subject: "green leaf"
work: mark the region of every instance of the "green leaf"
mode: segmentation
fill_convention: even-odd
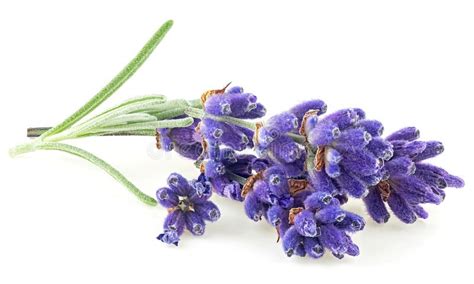
[[[41,139],[56,134],[66,129],[77,122],[96,108],[108,98],[128,80],[139,68],[143,64],[173,25],[173,21],[169,20],[163,24],[160,28],[144,46],[140,51],[117,75],[101,90],[84,105],[58,125],[47,131],[39,138]]]
[[[103,160],[89,152],[77,147],[68,144],[48,142],[38,142],[20,145],[10,150],[10,155],[13,157],[21,154],[38,150],[53,150],[65,152],[82,158],[92,163],[102,169],[123,185],[141,201],[148,205],[155,206],[157,203],[155,199],[139,190],[137,187],[115,168]]]

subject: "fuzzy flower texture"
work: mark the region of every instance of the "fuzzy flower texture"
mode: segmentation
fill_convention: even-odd
[[[446,187],[464,187],[464,181],[441,168],[430,164],[425,161],[442,153],[444,148],[440,141],[419,141],[419,130],[413,127],[406,127],[383,138],[383,125],[377,120],[367,119],[364,111],[358,108],[344,109],[328,114],[326,104],[320,100],[311,100],[298,104],[287,111],[271,117],[264,121],[254,121],[265,116],[266,110],[253,94],[245,92],[240,86],[205,92],[201,98],[203,115],[195,118],[193,125],[183,128],[157,129],[157,146],[166,151],[174,151],[187,158],[194,160],[201,173],[197,180],[188,181],[179,174],[171,174],[168,180],[168,186],[157,191],[157,201],[169,211],[158,239],[164,242],[177,245],[185,229],[197,236],[204,235],[205,221],[215,222],[220,216],[220,210],[209,199],[212,193],[243,203],[244,211],[248,218],[256,222],[265,219],[275,230],[287,256],[306,256],[319,258],[328,252],[340,259],[346,255],[355,256],[359,254],[359,247],[351,240],[351,234],[364,229],[365,221],[361,216],[343,209],[343,205],[351,198],[362,199],[369,216],[377,223],[387,223],[390,217],[389,209],[403,223],[413,223],[419,218],[427,218],[428,214],[421,205],[428,204],[439,204],[444,200]]]

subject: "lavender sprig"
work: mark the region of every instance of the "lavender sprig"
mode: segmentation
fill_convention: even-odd
[[[275,228],[287,256],[299,255],[320,258],[327,250],[340,259],[346,255],[357,256],[360,248],[353,243],[350,234],[362,230],[366,224],[363,218],[342,208],[349,198],[362,198],[370,216],[378,223],[386,223],[390,216],[385,203],[402,222],[409,223],[428,216],[422,204],[439,204],[445,199],[445,187],[464,187],[464,181],[441,168],[424,162],[444,151],[443,145],[436,141],[418,141],[419,131],[412,127],[404,128],[386,137],[382,138],[383,126],[379,121],[367,119],[364,111],[358,108],[343,109],[323,116],[328,108],[323,101],[315,99],[298,104],[287,111],[263,120],[266,110],[253,93],[244,92],[243,88],[235,86],[204,92],[198,100],[168,100],[159,94],[133,98],[88,119],[83,119],[108,98],[137,71],[172,26],[172,21],[167,21],[153,36],[129,64],[108,84],[83,106],[55,127],[28,129],[28,136],[37,138],[10,150],[11,157],[38,150],[57,150],[80,157],[103,169],[128,189],[141,201],[152,206],[158,203],[168,210],[162,233],[157,238],[165,243],[177,245],[182,235],[186,230],[197,236],[204,235],[207,221],[213,222],[220,218],[220,210],[209,199],[213,193],[243,203],[243,211],[254,222],[264,219]],[[98,157],[82,149],[59,142],[64,140],[106,135],[134,135],[155,136],[157,147],[166,151],[174,151],[194,162],[201,172],[197,179],[189,181],[179,174],[173,172],[168,179],[168,186],[158,189],[155,199],[141,191],[116,169]]]

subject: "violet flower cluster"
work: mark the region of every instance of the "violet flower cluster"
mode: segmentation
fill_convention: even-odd
[[[205,221],[216,222],[220,217],[220,211],[214,203],[208,200],[212,194],[211,188],[204,175],[202,175],[196,180],[188,181],[181,175],[174,173],[168,177],[168,187],[164,187],[157,190],[156,195],[158,202],[164,207],[168,209],[168,214],[163,225],[164,232],[157,237],[161,241],[170,244],[178,245],[179,239],[186,229],[192,234],[198,236],[203,235],[205,231]]]
[[[211,192],[243,203],[244,211],[248,218],[256,222],[266,220],[276,231],[287,256],[307,256],[319,259],[326,251],[338,258],[359,255],[359,247],[351,240],[351,234],[363,229],[365,225],[363,217],[342,208],[349,198],[362,199],[371,218],[378,223],[388,222],[390,215],[385,203],[402,222],[413,223],[418,218],[428,218],[428,213],[423,209],[422,204],[439,204],[444,200],[446,187],[461,187],[465,184],[461,179],[425,161],[442,153],[444,149],[440,142],[432,141],[426,142],[418,141],[419,131],[412,127],[404,128],[383,139],[383,124],[377,120],[367,119],[364,111],[358,108],[344,109],[328,114],[326,104],[320,100],[311,100],[298,104],[287,111],[271,117],[263,122],[253,120],[262,118],[266,112],[265,107],[257,101],[257,97],[238,86],[227,89],[208,91],[202,95],[202,115],[196,116],[194,124],[186,128],[157,129],[157,146],[167,151],[173,150],[185,157],[194,160],[201,173],[198,179],[188,182],[178,174],[172,174],[168,180],[169,188],[162,188],[157,191],[158,202],[170,211],[164,223],[164,232],[157,238],[166,243],[177,244],[185,229],[196,235],[204,234],[205,221],[215,221],[220,217],[219,209],[209,199]]]

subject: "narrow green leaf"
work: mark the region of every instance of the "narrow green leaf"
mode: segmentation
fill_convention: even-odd
[[[61,132],[77,122],[96,108],[108,98],[132,76],[147,59],[164,37],[173,25],[173,21],[169,20],[163,24],[160,28],[144,46],[140,51],[117,75],[101,90],[84,105],[58,125],[44,133],[41,137],[42,138]]]
[[[157,203],[155,199],[139,190],[138,188],[116,169],[106,162],[93,154],[82,149],[77,147],[66,144],[61,143],[57,143],[43,142],[45,143],[40,143],[35,146],[35,149],[44,150],[55,150],[64,152],[69,153],[82,158],[90,162],[104,170],[106,172],[123,185],[141,201],[148,205],[155,206]]]
[[[99,133],[106,134],[111,134],[117,132],[125,132],[149,130],[155,130],[158,128],[177,128],[190,126],[193,122],[193,118],[187,117],[186,118],[178,119],[165,120],[149,122],[137,123],[122,125],[103,127],[92,129],[87,132],[87,134]]]

